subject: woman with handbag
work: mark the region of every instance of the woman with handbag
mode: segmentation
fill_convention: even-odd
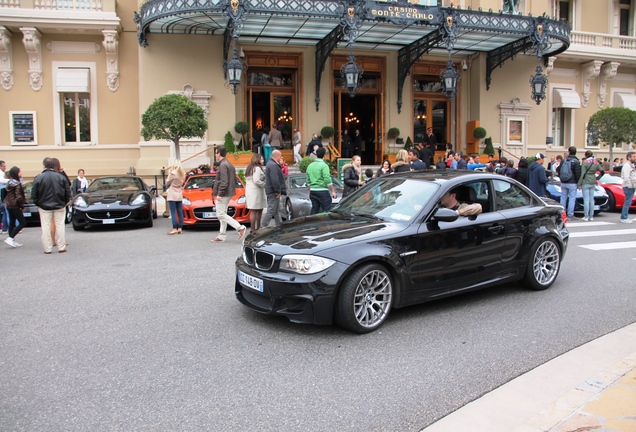
[[[22,229],[26,224],[22,210],[24,208],[26,201],[25,193],[20,182],[21,174],[21,169],[15,166],[9,170],[9,180],[6,186],[6,196],[3,202],[9,212],[10,218],[8,237],[4,242],[14,248],[22,246],[22,244],[16,242],[15,237]]]

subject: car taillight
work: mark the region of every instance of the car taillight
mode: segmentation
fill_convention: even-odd
[[[567,214],[565,210],[563,211],[561,216],[562,216],[563,223],[566,224],[567,222]]]

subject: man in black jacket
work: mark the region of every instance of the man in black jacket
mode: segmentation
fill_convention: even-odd
[[[286,195],[286,188],[284,176],[280,165],[282,155],[279,150],[273,150],[270,161],[267,163],[265,173],[265,190],[267,198],[267,210],[261,221],[261,227],[268,227],[273,216],[276,227],[282,223],[279,211],[280,195]]]
[[[66,206],[71,198],[71,193],[69,183],[65,177],[54,171],[54,164],[52,158],[47,157],[43,161],[44,171],[36,176],[33,182],[32,187],[31,196],[34,203],[39,209],[39,213],[42,231],[42,243],[45,254],[50,254],[53,246],[51,235],[51,223],[55,224],[56,239],[55,240],[59,253],[66,253],[65,228],[64,220],[66,213]]]

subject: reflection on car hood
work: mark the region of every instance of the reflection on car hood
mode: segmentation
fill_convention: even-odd
[[[212,204],[212,188],[204,188],[198,189],[193,189],[183,190],[183,197],[189,199],[192,203],[196,203],[209,202],[210,207]],[[244,189],[236,188],[236,194],[232,197],[231,202],[235,202],[240,196],[245,194]]]
[[[334,212],[296,219],[276,227],[260,229],[256,235],[249,236],[244,245],[276,254],[305,253],[314,254],[343,245],[351,244],[352,240],[363,242],[371,240],[376,241],[385,236],[393,236],[406,228],[405,224],[382,221],[354,215],[347,215]]]
[[[98,203],[106,204],[120,202],[128,203],[131,198],[140,194],[144,193],[144,191],[136,190],[114,190],[110,191],[101,191],[91,192],[80,194],[88,203],[93,204],[100,204]]]

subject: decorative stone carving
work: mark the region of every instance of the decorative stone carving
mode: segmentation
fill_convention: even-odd
[[[41,33],[36,28],[30,27],[21,27],[20,29],[23,34],[23,42],[29,58],[29,65],[28,70],[30,78],[30,85],[34,91],[39,91],[42,87],[42,65],[41,42]]]
[[[546,75],[548,75],[549,76],[552,71],[554,67],[554,64],[557,58],[556,56],[551,56],[553,57],[549,57],[548,60],[546,67]]]
[[[605,107],[607,92],[607,82],[612,80],[616,76],[618,68],[621,64],[618,62],[610,62],[605,64],[601,67],[601,71],[599,83],[598,105],[601,109]]]
[[[13,74],[12,51],[11,39],[12,33],[4,27],[0,26],[0,80],[4,89],[8,91],[13,87]]]
[[[102,32],[104,36],[103,45],[105,49],[107,69],[107,85],[110,91],[115,92],[119,87],[118,51],[118,35],[117,31],[111,30],[103,30]]]
[[[508,102],[502,102],[499,104],[500,114],[500,126],[501,140],[504,150],[515,155],[520,154],[527,154],[529,122],[530,118],[530,113],[532,106],[526,103],[522,103],[519,98],[515,98]],[[517,122],[521,122],[521,136],[517,139],[511,140],[509,132],[509,121]]]
[[[591,82],[599,76],[603,62],[604,61],[598,60],[593,60],[595,61],[588,62],[581,65],[582,87],[582,100],[581,102],[583,107],[587,107],[590,98],[591,90]]]

